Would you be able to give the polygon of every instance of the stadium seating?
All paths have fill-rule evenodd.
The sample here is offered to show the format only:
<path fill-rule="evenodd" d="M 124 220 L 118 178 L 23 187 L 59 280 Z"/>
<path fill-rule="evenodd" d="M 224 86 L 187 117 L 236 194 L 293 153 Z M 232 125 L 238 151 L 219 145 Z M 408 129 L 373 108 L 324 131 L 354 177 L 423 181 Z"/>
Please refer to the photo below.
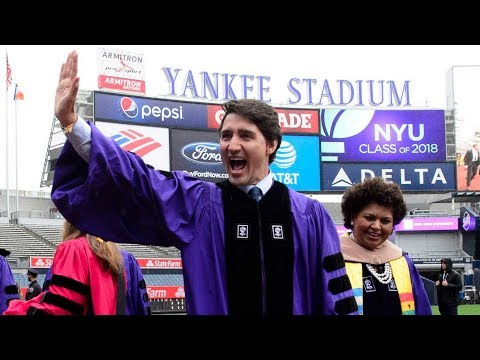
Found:
<path fill-rule="evenodd" d="M 50 219 L 46 220 L 42 219 L 33 219 L 23 218 L 19 220 L 19 226 L 23 227 L 30 231 L 40 239 L 54 248 L 62 241 L 63 220 Z M 149 246 L 134 244 L 119 244 L 123 249 L 132 253 L 136 258 L 152 258 L 175 257 L 180 257 L 180 252 L 176 248 L 170 247 Z M 30 254 L 30 256 L 43 256 L 40 254 Z"/>
<path fill-rule="evenodd" d="M 41 224 L 24 224 L 27 228 L 31 230 L 49 242 L 55 245 L 59 245 L 62 240 L 63 223 L 61 224 L 51 224 L 47 225 Z"/>
<path fill-rule="evenodd" d="M 7 218 L 0 218 L 0 226 L 0 248 L 5 248 L 12 252 L 8 258 L 16 281 L 21 288 L 27 288 L 29 283 L 26 273 L 30 257 L 36 256 L 40 257 L 44 256 L 52 257 L 57 247 L 62 241 L 63 219 L 18 218 L 17 224 L 9 224 Z M 120 247 L 130 252 L 137 258 L 179 258 L 181 253 L 178 249 L 171 247 L 148 246 L 133 244 L 119 244 Z M 147 286 L 184 286 L 182 270 L 148 269 L 148 274 L 143 274 Z M 184 299 L 155 299 L 151 304 L 153 313 L 176 312 L 185 312 Z M 45 279 L 46 269 L 39 269 L 37 280 L 42 287 Z"/>
<path fill-rule="evenodd" d="M 25 229 L 16 225 L 7 223 L 0 223 L 0 248 L 4 248 L 11 251 L 10 257 L 13 258 L 35 256 L 53 256 L 56 248 L 54 245 L 47 242 L 44 242 L 30 233 Z"/>

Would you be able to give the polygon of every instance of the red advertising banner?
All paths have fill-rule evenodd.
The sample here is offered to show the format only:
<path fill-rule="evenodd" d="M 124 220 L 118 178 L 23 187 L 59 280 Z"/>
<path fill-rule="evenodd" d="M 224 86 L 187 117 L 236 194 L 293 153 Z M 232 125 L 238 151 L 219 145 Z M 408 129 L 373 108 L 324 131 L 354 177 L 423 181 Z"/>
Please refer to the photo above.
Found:
<path fill-rule="evenodd" d="M 179 298 L 185 298 L 184 287 L 180 286 L 147 286 L 147 292 L 150 300 L 160 299 Z"/>
<path fill-rule="evenodd" d="M 179 258 L 136 258 L 140 268 L 157 269 L 182 269 L 182 260 Z M 48 268 L 52 265 L 53 261 L 53 257 L 30 257 L 30 262 L 29 267 L 36 268 Z"/>
<path fill-rule="evenodd" d="M 219 127 L 224 114 L 224 112 L 221 106 L 219 105 L 209 105 L 207 106 L 208 118 L 208 128 L 211 129 L 218 129 Z"/>
<path fill-rule="evenodd" d="M 282 131 L 282 133 L 298 133 L 319 134 L 319 119 L 318 110 L 283 109 L 279 108 L 274 108 L 279 116 L 279 120 Z M 217 129 L 222 119 L 224 112 L 220 105 L 208 105 L 208 128 L 213 129 Z"/>
<path fill-rule="evenodd" d="M 179 258 L 137 258 L 137 261 L 140 267 L 140 268 L 157 269 L 182 269 L 182 260 Z"/>
<path fill-rule="evenodd" d="M 102 75 L 98 75 L 98 85 L 99 89 L 109 89 L 122 91 L 127 92 L 133 92 L 145 94 L 145 81 L 141 80 L 128 79 L 124 78 Z"/>
<path fill-rule="evenodd" d="M 30 257 L 29 263 L 29 267 L 34 268 L 50 268 L 53 262 L 53 257 Z"/>
<path fill-rule="evenodd" d="M 185 298 L 185 294 L 183 286 L 147 286 L 147 292 L 150 300 L 166 299 L 179 298 Z M 25 298 L 28 288 L 24 287 L 20 289 L 22 293 L 24 298 Z"/>

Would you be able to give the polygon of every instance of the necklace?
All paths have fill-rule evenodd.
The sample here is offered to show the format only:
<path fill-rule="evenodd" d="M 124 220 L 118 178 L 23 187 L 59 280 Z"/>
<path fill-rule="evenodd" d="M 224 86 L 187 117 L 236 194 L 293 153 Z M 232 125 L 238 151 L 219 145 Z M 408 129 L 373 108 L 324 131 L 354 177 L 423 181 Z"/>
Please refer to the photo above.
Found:
<path fill-rule="evenodd" d="M 373 266 L 367 263 L 365 264 L 370 273 L 381 283 L 386 285 L 387 284 L 391 282 L 392 278 L 392 273 L 390 264 L 387 261 L 385 264 L 385 268 L 383 273 L 379 274 Z"/>

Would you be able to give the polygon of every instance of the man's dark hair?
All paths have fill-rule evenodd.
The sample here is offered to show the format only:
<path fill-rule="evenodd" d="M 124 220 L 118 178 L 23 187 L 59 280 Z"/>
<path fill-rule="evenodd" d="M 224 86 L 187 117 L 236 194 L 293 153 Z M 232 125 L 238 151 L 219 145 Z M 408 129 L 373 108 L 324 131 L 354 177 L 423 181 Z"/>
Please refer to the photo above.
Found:
<path fill-rule="evenodd" d="M 277 146 L 274 152 L 269 157 L 269 164 L 271 164 L 275 159 L 277 151 L 281 144 L 282 138 L 281 127 L 280 129 L 278 114 L 273 108 L 273 107 L 259 100 L 253 99 L 241 99 L 237 100 L 231 100 L 223 104 L 222 107 L 225 112 L 220 124 L 218 131 L 220 135 L 224 122 L 227 115 L 233 113 L 247 118 L 253 122 L 259 129 L 265 138 L 267 142 L 272 143 L 277 139 Z"/>
<path fill-rule="evenodd" d="M 374 177 L 363 181 L 352 186 L 343 195 L 341 204 L 342 212 L 344 219 L 344 226 L 349 229 L 353 229 L 352 221 L 364 208 L 373 203 L 391 209 L 393 214 L 393 226 L 399 224 L 406 215 L 407 209 L 400 187 L 394 183 L 387 183 L 380 177 Z"/>

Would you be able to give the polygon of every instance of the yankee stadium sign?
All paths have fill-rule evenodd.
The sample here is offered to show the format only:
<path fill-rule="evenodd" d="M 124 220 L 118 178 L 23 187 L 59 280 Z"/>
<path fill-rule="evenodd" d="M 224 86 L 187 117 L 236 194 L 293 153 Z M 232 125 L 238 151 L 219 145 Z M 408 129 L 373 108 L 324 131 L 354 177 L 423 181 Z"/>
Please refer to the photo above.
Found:
<path fill-rule="evenodd" d="M 410 80 L 397 83 L 393 80 L 349 80 L 343 79 L 335 80 L 308 78 L 290 78 L 285 85 L 289 93 L 288 104 L 295 105 L 313 105 L 317 106 L 334 105 L 344 106 L 348 105 L 359 106 L 387 106 L 391 107 L 410 106 Z M 225 101 L 231 99 L 239 99 L 243 98 L 258 99 L 268 103 L 272 101 L 273 89 L 270 76 L 209 72 L 204 71 L 197 73 L 191 70 L 163 67 L 163 72 L 168 85 L 168 95 L 207 100 Z M 287 99 L 283 99 L 282 103 L 287 103 Z"/>

